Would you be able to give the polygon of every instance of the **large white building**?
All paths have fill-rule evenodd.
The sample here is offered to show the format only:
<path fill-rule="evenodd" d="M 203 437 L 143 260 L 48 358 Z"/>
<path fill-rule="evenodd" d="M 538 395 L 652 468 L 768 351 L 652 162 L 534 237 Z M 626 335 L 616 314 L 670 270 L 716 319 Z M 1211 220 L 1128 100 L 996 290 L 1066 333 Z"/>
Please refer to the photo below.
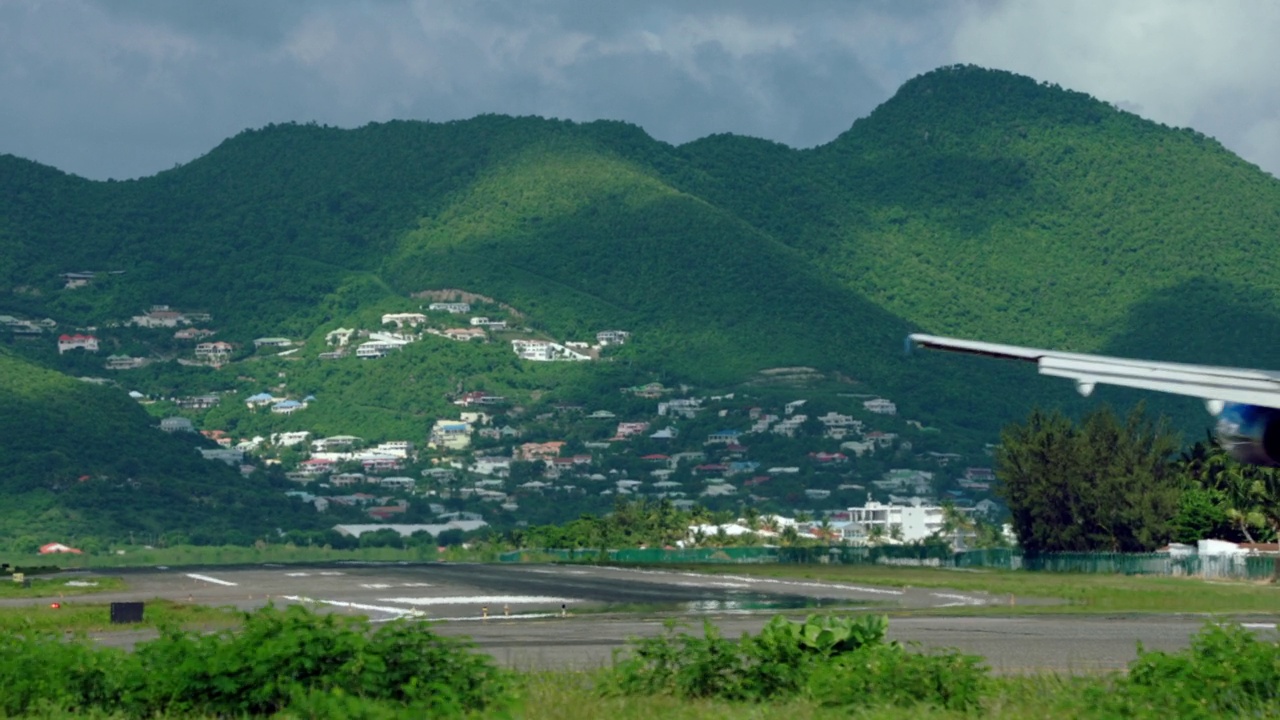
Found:
<path fill-rule="evenodd" d="M 875 534 L 874 529 L 879 527 L 879 534 L 886 538 L 896 536 L 904 542 L 923 540 L 940 531 L 943 526 L 943 507 L 934 505 L 929 505 L 919 502 L 909 505 L 884 504 L 869 499 L 865 506 L 849 508 L 850 520 L 861 527 L 865 535 L 869 537 Z"/>

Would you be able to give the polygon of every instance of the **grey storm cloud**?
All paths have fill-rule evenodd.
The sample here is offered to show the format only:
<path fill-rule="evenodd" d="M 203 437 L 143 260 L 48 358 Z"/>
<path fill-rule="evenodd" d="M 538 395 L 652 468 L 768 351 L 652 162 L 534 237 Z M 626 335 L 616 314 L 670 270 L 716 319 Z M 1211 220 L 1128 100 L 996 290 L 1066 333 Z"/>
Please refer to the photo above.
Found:
<path fill-rule="evenodd" d="M 281 121 L 311 121 L 347 127 L 398 118 L 444 121 L 485 113 L 530 114 L 584 121 L 603 118 L 631 121 L 661 140 L 680 144 L 719 131 L 758 136 L 801 148 L 829 142 L 914 75 L 944 64 L 967 62 L 1019 72 L 1089 93 L 1163 123 L 1196 127 L 1272 173 L 1280 172 L 1280 95 L 1272 69 L 1280 65 L 1280 4 L 1130 0 L 1126 3 L 992 0 L 952 2 L 703 0 L 660 0 L 610 3 L 597 0 L 314 0 L 310 2 L 234 0 L 0 0 L 0 149 L 92 178 L 141 176 L 190 160 L 243 129 Z"/>

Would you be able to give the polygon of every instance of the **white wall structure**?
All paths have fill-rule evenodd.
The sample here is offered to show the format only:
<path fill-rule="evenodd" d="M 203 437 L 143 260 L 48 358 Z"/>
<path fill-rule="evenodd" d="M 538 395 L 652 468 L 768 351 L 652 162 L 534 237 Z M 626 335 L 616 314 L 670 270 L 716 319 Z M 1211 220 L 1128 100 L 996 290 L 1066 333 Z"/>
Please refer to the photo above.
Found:
<path fill-rule="evenodd" d="M 873 500 L 868 500 L 867 504 L 861 507 L 853 507 L 848 509 L 851 521 L 862 526 L 868 536 L 872 535 L 873 528 L 879 528 L 884 537 L 890 537 L 896 527 L 900 533 L 900 539 L 905 542 L 910 542 L 924 539 L 941 530 L 943 523 L 943 507 L 919 503 L 908 505 L 886 505 Z"/>

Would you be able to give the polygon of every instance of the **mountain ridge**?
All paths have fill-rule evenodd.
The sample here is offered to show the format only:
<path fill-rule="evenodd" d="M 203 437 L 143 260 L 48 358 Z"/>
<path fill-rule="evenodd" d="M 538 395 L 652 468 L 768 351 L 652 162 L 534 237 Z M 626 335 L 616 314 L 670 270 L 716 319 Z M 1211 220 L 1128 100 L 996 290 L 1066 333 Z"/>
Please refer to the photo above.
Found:
<path fill-rule="evenodd" d="M 171 360 L 191 350 L 163 333 L 119 325 L 157 303 L 210 313 L 217 338 L 237 345 L 235 362 L 220 370 L 161 363 L 117 375 L 121 383 L 157 396 L 180 389 L 258 392 L 279 385 L 321 398 L 313 409 L 322 427 L 362 435 L 422 435 L 429 417 L 446 413 L 458 387 L 514 393 L 521 403 L 617 394 L 618 387 L 651 379 L 731 389 L 767 367 L 803 366 L 854 380 L 851 391 L 892 396 L 905 413 L 972 445 L 1038 403 L 1081 407 L 1069 389 L 1015 368 L 963 358 L 900 355 L 903 336 L 915 330 L 1025 344 L 1190 361 L 1266 364 L 1280 344 L 1258 328 L 1280 316 L 1280 280 L 1267 271 L 1280 261 L 1280 183 L 1195 131 L 1167 129 L 1092 98 L 1010 73 L 963 66 L 943 68 L 910 80 L 895 96 L 827 144 L 807 149 L 723 134 L 671 146 L 622 121 L 582 123 L 489 115 L 448 123 L 396 121 L 347 130 L 304 124 L 273 125 L 235 135 L 192 162 L 137 181 L 93 182 L 7 155 L 0 164 L 0 313 L 55 318 L 63 328 L 94 328 L 111 350 Z M 629 330 L 635 339 L 602 362 L 571 368 L 526 367 L 505 343 L 470 347 L 432 337 L 377 365 L 319 358 L 328 332 L 341 327 L 378 328 L 382 313 L 419 311 L 414 292 L 462 287 L 518 309 L 531 335 L 574 341 L 607 329 Z M 0 343 L 29 363 L 83 375 L 100 359 L 57 355 L 48 343 L 0 335 Z M 262 418 L 228 406 L 197 418 L 236 433 L 299 429 L 303 417 Z M 255 353 L 252 339 L 282 335 L 304 344 L 287 360 Z M 77 289 L 63 288 L 60 272 L 124 270 Z M 1189 419 L 1191 402 L 1154 400 Z M 344 403 L 356 426 L 342 429 Z"/>

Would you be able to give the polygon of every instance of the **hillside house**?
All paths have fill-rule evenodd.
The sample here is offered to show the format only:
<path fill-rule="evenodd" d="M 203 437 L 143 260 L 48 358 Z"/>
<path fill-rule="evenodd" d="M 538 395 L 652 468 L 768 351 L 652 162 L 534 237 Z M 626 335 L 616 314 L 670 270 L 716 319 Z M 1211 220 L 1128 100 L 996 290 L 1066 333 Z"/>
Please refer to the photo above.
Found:
<path fill-rule="evenodd" d="M 401 329 L 405 326 L 415 327 L 427 322 L 427 318 L 424 314 L 418 313 L 388 313 L 381 316 L 381 324 L 385 325 L 390 324 L 395 324 L 397 329 Z"/>
<path fill-rule="evenodd" d="M 317 439 L 312 441 L 312 450 L 319 452 L 325 452 L 343 449 L 348 449 L 357 444 L 361 443 L 362 439 L 358 437 L 346 435 L 340 435 Z"/>
<path fill-rule="evenodd" d="M 456 474 L 454 470 L 449 468 L 429 468 L 422 471 L 422 476 L 435 482 L 444 483 L 453 482 L 456 478 Z"/>
<path fill-rule="evenodd" d="M 42 545 L 38 550 L 38 554 L 44 555 L 49 554 L 57 554 L 61 553 L 74 554 L 82 554 L 82 550 L 56 542 Z"/>
<path fill-rule="evenodd" d="M 889 415 L 896 415 L 897 411 L 896 404 L 889 400 L 882 398 L 875 398 L 875 399 L 864 401 L 863 407 L 870 412 L 878 414 Z"/>
<path fill-rule="evenodd" d="M 111 355 L 107 357 L 104 367 L 109 370 L 125 370 L 139 368 L 146 364 L 146 359 L 139 357 L 132 357 L 124 355 Z"/>
<path fill-rule="evenodd" d="M 385 489 L 412 492 L 416 486 L 416 482 L 414 478 L 402 476 L 380 478 L 378 484 Z"/>
<path fill-rule="evenodd" d="M 504 320 L 492 320 L 487 317 L 472 317 L 469 322 L 472 327 L 484 328 L 493 331 L 507 329 L 507 322 Z"/>
<path fill-rule="evenodd" d="M 384 456 L 381 457 L 366 457 L 360 460 L 362 466 L 366 472 L 387 471 L 397 471 L 403 468 L 399 458 Z"/>
<path fill-rule="evenodd" d="M 701 399 L 695 398 L 686 398 L 684 399 L 673 399 L 668 401 L 660 402 L 657 407 L 657 414 L 660 416 L 667 416 L 689 418 L 693 418 L 701 408 Z"/>
<path fill-rule="evenodd" d="M 504 457 L 483 456 L 474 458 L 471 471 L 477 474 L 488 476 L 505 477 L 509 475 L 512 459 Z"/>
<path fill-rule="evenodd" d="M 412 441 L 402 440 L 394 440 L 380 443 L 371 449 L 375 453 L 406 459 L 413 455 L 414 447 Z"/>
<path fill-rule="evenodd" d="M 381 358 L 392 352 L 401 349 L 410 342 L 402 339 L 384 338 L 368 341 L 361 344 L 357 347 L 356 356 L 362 359 L 370 359 Z"/>
<path fill-rule="evenodd" d="M 199 340 L 214 335 L 215 331 L 206 329 L 190 328 L 184 328 L 176 331 L 173 335 L 174 339 L 183 340 Z"/>
<path fill-rule="evenodd" d="M 230 343 L 223 341 L 215 341 L 213 342 L 206 342 L 197 344 L 194 353 L 196 358 L 212 364 L 222 364 L 228 361 L 234 349 Z"/>
<path fill-rule="evenodd" d="M 289 347 L 293 344 L 290 339 L 282 337 L 264 337 L 253 340 L 255 349 L 266 348 L 278 348 Z"/>
<path fill-rule="evenodd" d="M 597 344 L 603 345 L 621 345 L 626 343 L 630 335 L 630 331 L 613 330 L 599 331 L 596 335 Z"/>
<path fill-rule="evenodd" d="M 485 330 L 478 328 L 448 328 L 443 331 L 443 335 L 448 338 L 453 340 L 466 342 L 472 340 L 485 340 L 487 336 Z"/>
<path fill-rule="evenodd" d="M 329 485 L 336 487 L 348 487 L 365 483 L 367 477 L 362 473 L 355 473 L 347 472 L 332 475 L 329 480 Z"/>
<path fill-rule="evenodd" d="M 301 462 L 298 468 L 298 472 L 310 476 L 317 476 L 331 473 L 337 466 L 337 462 L 333 460 L 316 458 L 312 458 Z"/>
<path fill-rule="evenodd" d="M 550 441 L 542 443 L 525 443 L 516 448 L 516 459 L 528 461 L 537 460 L 549 460 L 559 456 L 561 450 L 565 444 L 563 441 Z"/>
<path fill-rule="evenodd" d="M 615 436 L 619 438 L 627 438 L 644 433 L 649 429 L 649 422 L 624 422 L 618 424 L 616 429 Z"/>
<path fill-rule="evenodd" d="M 59 337 L 57 343 L 58 351 L 60 355 L 70 350 L 81 349 L 87 352 L 97 352 L 99 348 L 98 340 L 94 335 L 78 334 L 64 334 Z"/>
<path fill-rule="evenodd" d="M 463 302 L 433 302 L 428 307 L 428 311 L 440 311 L 447 312 L 451 314 L 463 314 L 471 312 L 471 304 Z"/>
<path fill-rule="evenodd" d="M 178 432 L 191 433 L 195 433 L 195 428 L 191 420 L 184 417 L 174 416 L 163 418 L 160 422 L 160 429 L 167 433 L 173 433 Z"/>
<path fill-rule="evenodd" d="M 270 413 L 288 415 L 298 411 L 307 407 L 305 403 L 294 400 L 286 400 L 273 404 L 270 409 Z"/>
<path fill-rule="evenodd" d="M 85 271 L 81 272 L 73 272 L 61 273 L 59 276 L 65 281 L 64 289 L 68 290 L 81 288 L 89 285 L 95 277 L 96 273 L 92 271 Z"/>
<path fill-rule="evenodd" d="M 728 429 L 709 434 L 704 444 L 708 445 L 715 444 L 736 444 L 742 433 L 736 430 L 726 430 Z"/>
<path fill-rule="evenodd" d="M 471 425 L 457 420 L 439 419 L 435 423 L 431 431 L 428 443 L 429 447 L 456 450 L 463 450 L 469 447 L 471 442 Z"/>
<path fill-rule="evenodd" d="M 649 435 L 649 438 L 655 440 L 672 440 L 676 438 L 679 432 L 673 427 L 668 426 Z"/>
<path fill-rule="evenodd" d="M 590 355 L 554 342 L 540 340 L 516 339 L 511 341 L 513 350 L 520 359 L 535 361 L 588 361 L 593 359 Z"/>
<path fill-rule="evenodd" d="M 272 444 L 278 447 L 291 447 L 299 444 L 306 443 L 311 433 L 308 431 L 294 431 L 292 432 L 275 433 L 270 436 L 270 440 Z"/>
<path fill-rule="evenodd" d="M 503 404 L 506 400 L 504 396 L 500 396 L 482 391 L 472 391 L 464 394 L 453 402 L 456 405 L 460 405 L 466 407 L 477 406 L 490 406 Z"/>
<path fill-rule="evenodd" d="M 243 464 L 245 453 L 243 449 L 237 448 L 219 448 L 215 449 L 201 448 L 199 450 L 204 459 L 223 462 L 230 466 L 234 467 Z"/>
<path fill-rule="evenodd" d="M 201 411 L 210 409 L 218 405 L 221 399 L 219 395 L 211 394 L 205 394 L 207 395 L 191 396 L 179 398 L 174 403 L 181 409 Z"/>
<path fill-rule="evenodd" d="M 172 328 L 181 325 L 190 324 L 190 320 L 182 313 L 174 310 L 165 305 L 156 305 L 142 315 L 132 317 L 128 324 L 146 328 Z"/>

